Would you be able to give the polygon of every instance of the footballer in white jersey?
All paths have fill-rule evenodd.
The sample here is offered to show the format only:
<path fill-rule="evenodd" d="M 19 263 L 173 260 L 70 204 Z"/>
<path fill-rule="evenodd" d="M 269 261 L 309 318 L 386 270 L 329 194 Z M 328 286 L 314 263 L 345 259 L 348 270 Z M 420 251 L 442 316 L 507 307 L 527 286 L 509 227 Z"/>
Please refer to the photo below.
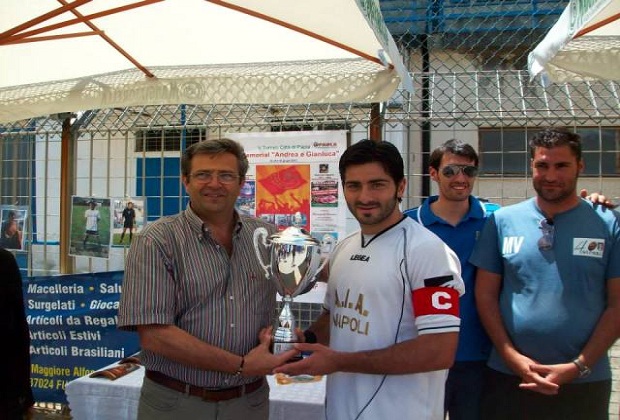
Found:
<path fill-rule="evenodd" d="M 398 204 L 406 190 L 403 159 L 398 149 L 390 143 L 363 140 L 347 148 L 341 157 L 339 167 L 345 199 L 349 210 L 360 224 L 360 230 L 338 243 L 330 256 L 328 283 L 323 312 L 304 334 L 305 343 L 294 345 L 299 351 L 312 353 L 300 361 L 279 367 L 273 371 L 291 374 L 327 374 L 326 395 L 326 413 L 328 420 L 409 418 L 419 420 L 443 420 L 444 388 L 448 368 L 454 363 L 460 325 L 459 310 L 459 296 L 465 293 L 458 258 L 436 235 L 402 214 Z"/>
<path fill-rule="evenodd" d="M 324 305 L 330 313 L 330 347 L 336 351 L 353 352 L 382 348 L 427 334 L 459 332 L 458 302 L 464 288 L 460 275 L 460 263 L 455 254 L 435 235 L 409 218 L 372 237 L 365 237 L 358 231 L 338 243 L 332 255 L 330 265 L 330 279 Z M 384 375 L 342 372 L 335 372 L 327 376 L 328 390 L 326 408 L 329 419 L 353 419 L 367 405 L 361 418 L 368 419 L 399 417 L 421 419 L 441 419 L 444 415 L 444 388 L 448 370 L 399 375 Z"/>

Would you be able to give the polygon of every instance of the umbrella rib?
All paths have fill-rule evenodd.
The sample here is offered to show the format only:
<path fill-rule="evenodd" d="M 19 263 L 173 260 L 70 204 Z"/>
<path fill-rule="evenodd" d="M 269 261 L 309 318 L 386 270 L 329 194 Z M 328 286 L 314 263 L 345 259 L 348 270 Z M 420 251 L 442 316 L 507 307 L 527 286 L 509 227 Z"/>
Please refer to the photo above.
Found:
<path fill-rule="evenodd" d="M 155 75 L 149 71 L 146 67 L 141 64 L 133 57 L 127 52 L 119 45 L 102 31 L 94 24 L 90 21 L 85 18 L 85 16 L 78 11 L 72 8 L 71 12 L 80 20 L 94 31 L 98 32 L 99 36 L 102 38 L 122 55 L 126 58 L 137 68 L 144 73 L 147 77 L 151 78 L 155 78 Z M 147 3 L 155 3 L 163 0 L 146 0 Z M 59 3 L 66 5 L 66 0 L 58 0 Z"/>
<path fill-rule="evenodd" d="M 573 39 L 575 39 L 587 34 L 588 33 L 600 28 L 610 23 L 619 19 L 620 19 L 620 13 L 611 16 L 592 25 L 581 30 L 576 34 L 574 35 Z"/>
<path fill-rule="evenodd" d="M 32 27 L 51 18 L 55 17 L 75 8 L 92 1 L 93 0 L 77 0 L 72 3 L 68 4 L 66 2 L 63 6 L 24 23 L 13 28 L 0 34 L 0 44 L 5 44 L 5 40 L 9 39 L 14 35 L 24 30 Z"/>
<path fill-rule="evenodd" d="M 66 27 L 83 22 L 83 19 L 75 18 L 66 21 L 46 26 L 36 29 L 11 36 L 11 40 L 6 42 L 6 44 L 12 44 L 20 42 L 29 42 L 25 39 L 43 33 Z M 95 19 L 111 15 L 147 5 L 151 5 L 155 2 L 159 2 L 164 0 L 147 0 L 119 7 L 101 11 L 99 12 L 84 16 L 85 20 L 91 21 Z M 40 40 L 38 37 L 32 40 Z M 100 34 L 100 32 L 96 32 L 94 34 Z M 20 39 L 24 39 L 24 41 L 20 41 Z"/>
<path fill-rule="evenodd" d="M 27 39 L 22 39 L 18 38 L 14 39 L 12 38 L 2 44 L 4 45 L 19 44 L 24 43 L 45 41 L 61 39 L 83 37 L 87 36 L 100 35 L 95 32 L 77 32 L 73 33 L 58 35 L 54 35 L 35 37 L 31 37 Z"/>
<path fill-rule="evenodd" d="M 327 43 L 354 54 L 375 63 L 385 66 L 385 64 L 378 58 L 367 54 L 363 52 L 329 38 L 308 30 L 288 23 L 264 14 L 233 4 L 220 0 L 205 0 L 212 3 L 256 17 L 261 19 L 295 31 Z M 392 68 L 392 63 L 387 67 Z"/>
<path fill-rule="evenodd" d="M 37 42 L 58 39 L 80 37 L 92 35 L 98 35 L 128 60 L 137 68 L 150 78 L 155 78 L 155 75 L 133 57 L 119 45 L 95 25 L 90 21 L 93 19 L 160 2 L 165 0 L 147 0 L 115 8 L 85 16 L 80 13 L 76 8 L 92 1 L 93 0 L 76 0 L 70 3 L 64 0 L 57 0 L 63 6 L 15 27 L 0 34 L 0 45 L 4 45 L 31 42 Z M 31 36 L 72 25 L 78 23 L 84 23 L 94 32 L 80 32 L 67 34 L 36 37 Z M 21 32 L 60 15 L 70 10 L 77 18 L 40 28 L 26 32 Z"/>

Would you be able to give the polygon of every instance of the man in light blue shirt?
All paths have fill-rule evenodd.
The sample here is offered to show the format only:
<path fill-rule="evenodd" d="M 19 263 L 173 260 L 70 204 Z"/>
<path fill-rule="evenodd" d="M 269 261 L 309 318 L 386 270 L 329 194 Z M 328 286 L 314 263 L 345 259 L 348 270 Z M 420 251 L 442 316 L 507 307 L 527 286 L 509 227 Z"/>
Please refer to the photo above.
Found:
<path fill-rule="evenodd" d="M 534 136 L 530 142 L 533 186 L 537 194 L 534 198 L 499 210 L 492 215 L 484 228 L 470 261 L 477 266 L 476 297 L 480 317 L 494 345 L 489 364 L 491 368 L 482 403 L 482 419 L 607 419 L 611 387 L 611 375 L 607 351 L 618 337 L 620 313 L 620 213 L 581 200 L 575 193 L 578 177 L 583 168 L 579 135 L 563 129 L 547 129 Z"/>

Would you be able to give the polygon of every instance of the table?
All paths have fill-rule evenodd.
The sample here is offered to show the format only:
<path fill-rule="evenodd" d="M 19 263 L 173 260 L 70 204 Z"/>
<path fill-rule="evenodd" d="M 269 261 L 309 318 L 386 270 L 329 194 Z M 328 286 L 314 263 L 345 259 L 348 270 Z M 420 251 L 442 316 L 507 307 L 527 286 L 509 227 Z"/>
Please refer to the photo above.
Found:
<path fill-rule="evenodd" d="M 136 418 L 140 391 L 144 375 L 144 367 L 139 369 L 113 381 L 103 378 L 90 378 L 86 376 L 74 380 L 68 383 L 65 390 L 73 420 L 132 420 Z M 272 375 L 267 377 L 271 389 L 270 394 L 270 420 L 317 420 L 324 419 L 324 409 L 325 377 L 319 382 L 278 385 Z"/>

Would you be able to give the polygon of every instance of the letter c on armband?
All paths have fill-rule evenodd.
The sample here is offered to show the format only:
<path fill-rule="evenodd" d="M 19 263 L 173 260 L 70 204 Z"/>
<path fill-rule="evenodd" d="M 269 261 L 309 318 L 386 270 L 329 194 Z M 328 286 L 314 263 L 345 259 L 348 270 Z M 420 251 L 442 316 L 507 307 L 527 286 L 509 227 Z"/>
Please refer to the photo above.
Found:
<path fill-rule="evenodd" d="M 412 292 L 412 303 L 416 316 L 433 315 L 451 315 L 459 317 L 459 294 L 457 290 L 446 287 L 423 287 Z"/>
<path fill-rule="evenodd" d="M 443 291 L 439 291 L 432 294 L 431 300 L 433 307 L 434 307 L 440 310 L 449 310 L 452 306 L 451 301 L 450 303 L 451 297 L 449 293 Z"/>

